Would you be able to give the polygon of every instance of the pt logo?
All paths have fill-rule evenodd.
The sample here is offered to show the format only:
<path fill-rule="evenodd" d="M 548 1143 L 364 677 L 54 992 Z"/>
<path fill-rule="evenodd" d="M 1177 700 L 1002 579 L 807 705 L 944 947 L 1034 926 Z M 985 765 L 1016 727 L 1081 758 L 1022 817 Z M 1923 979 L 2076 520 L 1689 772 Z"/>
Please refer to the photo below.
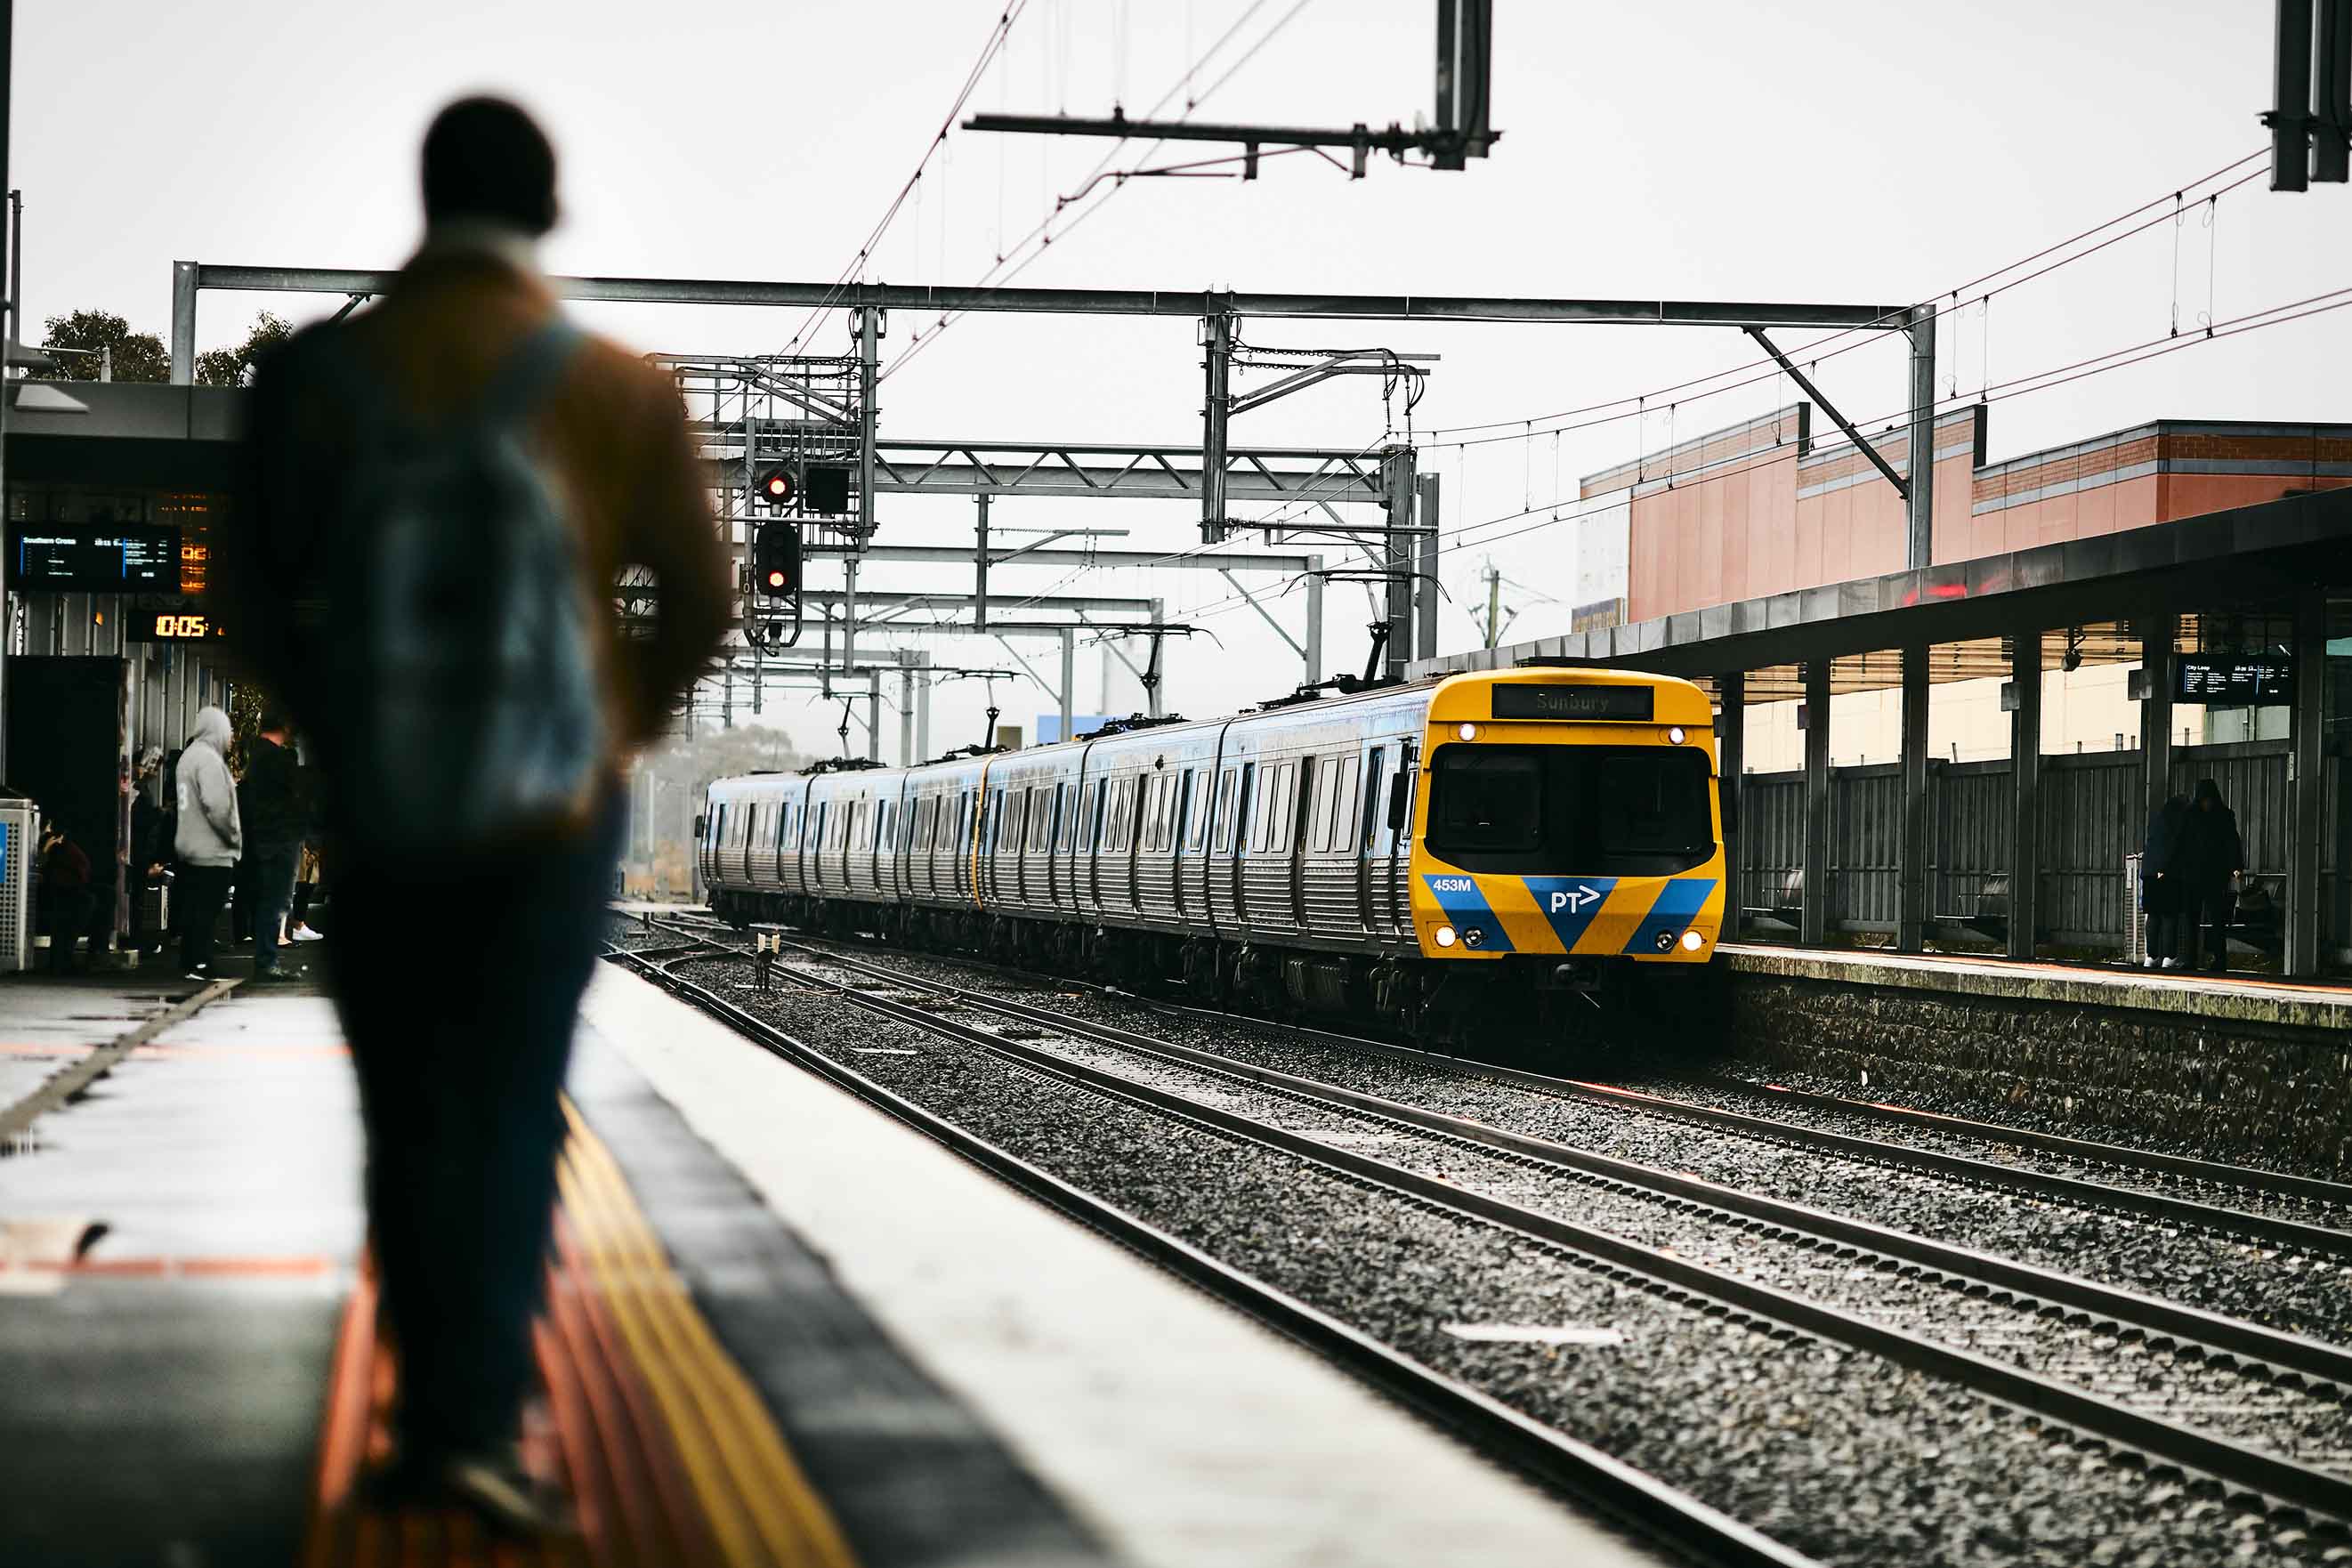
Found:
<path fill-rule="evenodd" d="M 1549 900 L 1549 910 L 1555 913 L 1564 908 L 1573 912 L 1579 912 L 1588 904 L 1600 901 L 1603 896 L 1601 892 L 1584 885 L 1579 885 L 1576 889 L 1550 892 Z"/>

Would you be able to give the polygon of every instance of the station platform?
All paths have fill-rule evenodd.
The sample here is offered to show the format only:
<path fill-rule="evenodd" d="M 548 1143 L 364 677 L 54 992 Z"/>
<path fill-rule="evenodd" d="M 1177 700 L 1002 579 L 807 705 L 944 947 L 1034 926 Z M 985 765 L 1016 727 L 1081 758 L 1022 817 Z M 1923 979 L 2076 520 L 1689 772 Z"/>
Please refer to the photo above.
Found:
<path fill-rule="evenodd" d="M 459 1514 L 373 1511 L 357 1482 L 383 1452 L 397 1371 L 377 1336 L 365 1249 L 355 1088 L 330 1004 L 301 990 L 159 984 L 133 974 L 0 984 L 0 1563 L 195 1564 L 300 1563 L 968 1564 L 1653 1563 L 1651 1552 L 1488 1465 L 1312 1357 L 631 975 L 607 967 L 592 988 L 574 1059 L 549 1310 L 536 1331 L 542 1386 L 523 1436 L 526 1460 L 574 1500 L 582 1538 L 523 1551 Z"/>
<path fill-rule="evenodd" d="M 2342 1047 L 2352 1023 L 2352 986 L 2287 981 L 2257 973 L 2150 971 L 1946 954 L 1725 942 L 1717 950 L 1729 987 L 1729 1028 L 1697 1053 L 1710 1068 L 1759 1068 L 1777 1075 L 1811 1074 L 1835 1093 L 1861 1088 L 1903 1103 L 1997 1121 L 2018 1117 L 2055 1131 L 2341 1180 L 2352 1178 L 2352 1058 Z"/>

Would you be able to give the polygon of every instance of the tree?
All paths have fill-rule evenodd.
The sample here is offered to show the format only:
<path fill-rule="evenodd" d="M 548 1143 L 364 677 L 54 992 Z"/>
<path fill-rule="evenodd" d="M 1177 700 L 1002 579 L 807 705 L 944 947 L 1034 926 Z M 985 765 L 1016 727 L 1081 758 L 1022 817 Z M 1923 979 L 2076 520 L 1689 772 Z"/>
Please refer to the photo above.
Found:
<path fill-rule="evenodd" d="M 96 382 L 102 373 L 101 351 L 111 349 L 111 378 L 119 382 L 162 383 L 169 381 L 170 357 L 161 340 L 152 333 L 133 333 L 124 317 L 100 310 L 77 310 L 67 315 L 46 318 L 43 348 L 88 351 L 58 354 L 56 379 Z"/>
<path fill-rule="evenodd" d="M 260 312 L 243 344 L 234 350 L 215 349 L 198 355 L 195 369 L 195 382 L 204 385 L 235 387 L 248 384 L 259 356 L 293 335 L 289 322 L 267 310 Z"/>

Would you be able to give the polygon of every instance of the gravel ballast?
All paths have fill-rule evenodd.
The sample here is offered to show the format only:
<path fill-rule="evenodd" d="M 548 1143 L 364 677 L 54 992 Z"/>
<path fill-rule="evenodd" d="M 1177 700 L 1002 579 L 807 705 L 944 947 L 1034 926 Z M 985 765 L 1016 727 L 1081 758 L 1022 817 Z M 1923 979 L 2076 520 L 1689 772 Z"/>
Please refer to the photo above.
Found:
<path fill-rule="evenodd" d="M 1133 1110 L 820 994 L 752 992 L 741 960 L 690 961 L 678 970 L 915 1101 L 1433 1364 L 1659 1475 L 1824 1560 L 1845 1563 L 2306 1562 L 2307 1537 L 2176 1478 L 2143 1476 L 2032 1418 L 1867 1356 L 1676 1302 L 1568 1253 L 1162 1116 Z M 1445 1323 L 1577 1325 L 1615 1331 L 1621 1343 L 1554 1345 L 1466 1342 L 1444 1331 Z M 1498 1179 L 1532 1180 L 1517 1163 L 1430 1143 L 1428 1155 L 1461 1169 L 1499 1164 Z"/>

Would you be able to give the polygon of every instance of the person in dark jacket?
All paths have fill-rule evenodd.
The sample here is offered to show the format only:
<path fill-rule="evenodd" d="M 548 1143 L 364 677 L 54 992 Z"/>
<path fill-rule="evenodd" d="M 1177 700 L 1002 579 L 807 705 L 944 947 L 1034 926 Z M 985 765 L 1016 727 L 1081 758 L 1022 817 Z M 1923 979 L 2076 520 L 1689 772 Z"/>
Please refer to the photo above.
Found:
<path fill-rule="evenodd" d="M 2234 879 L 2244 869 L 2245 857 L 2238 822 L 2213 779 L 2200 780 L 2174 857 L 2174 872 L 2182 879 L 2183 920 L 2191 937 L 2202 924 L 2202 947 L 2192 942 L 2183 957 L 2187 965 L 2219 972 L 2225 968 L 2227 931 L 2235 903 Z"/>
<path fill-rule="evenodd" d="M 53 974 L 71 973 L 79 938 L 89 921 L 94 897 L 91 889 L 91 864 L 86 853 L 67 836 L 62 826 L 53 820 L 43 825 L 40 841 L 37 909 L 42 927 L 50 934 L 48 967 Z"/>
<path fill-rule="evenodd" d="M 127 943 L 131 949 L 160 952 L 164 933 L 146 929 L 147 895 L 158 885 L 171 857 L 171 815 L 153 799 L 152 787 L 165 767 L 163 749 L 151 744 L 142 753 L 135 777 L 125 783 L 131 800 L 131 837 L 126 861 L 126 875 L 131 891 Z"/>
<path fill-rule="evenodd" d="M 2183 895 L 2183 884 L 2176 870 L 2181 839 L 2191 808 L 2189 797 L 2177 794 L 2168 798 L 2152 816 L 2145 840 L 2141 866 L 2141 898 L 2147 922 L 2147 966 L 2171 969 L 2181 967 L 2183 948 L 2181 923 L 2188 914 Z"/>
<path fill-rule="evenodd" d="M 266 983 L 285 978 L 279 967 L 280 929 L 290 904 L 306 819 L 298 779 L 299 764 L 290 745 L 291 722 L 282 710 L 271 707 L 263 711 L 258 731 L 246 750 L 246 771 L 238 788 L 239 812 L 245 837 L 245 856 L 239 875 L 249 881 L 256 983 Z"/>

